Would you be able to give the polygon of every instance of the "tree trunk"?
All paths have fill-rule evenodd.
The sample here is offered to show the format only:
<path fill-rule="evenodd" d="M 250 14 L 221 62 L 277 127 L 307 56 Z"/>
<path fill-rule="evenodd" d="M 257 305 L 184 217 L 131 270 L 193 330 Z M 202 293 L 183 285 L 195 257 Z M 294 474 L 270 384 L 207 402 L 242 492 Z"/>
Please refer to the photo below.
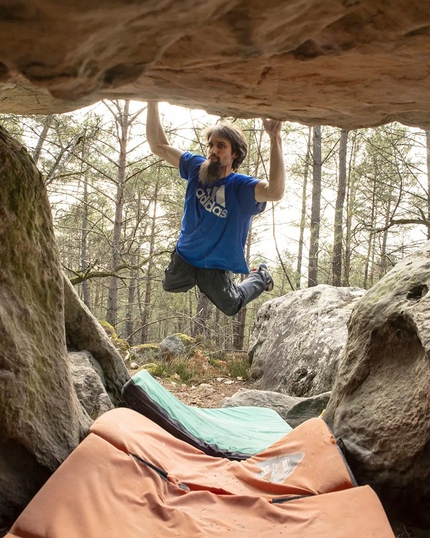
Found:
<path fill-rule="evenodd" d="M 297 265 L 296 270 L 297 274 L 296 281 L 296 289 L 299 289 L 301 285 L 301 276 L 303 255 L 304 243 L 304 236 L 307 217 L 307 213 L 306 209 L 307 205 L 307 188 L 309 169 L 311 154 L 311 143 L 312 127 L 309 127 L 308 132 L 307 149 L 303 177 L 302 199 L 300 225 L 300 232 L 298 246 Z"/>
<path fill-rule="evenodd" d="M 84 273 L 88 267 L 87 250 L 88 252 L 88 232 L 89 234 L 88 225 L 88 178 L 86 173 L 83 173 L 83 188 L 84 186 L 82 205 L 82 221 L 81 244 L 81 271 Z M 91 308 L 90 299 L 90 289 L 88 280 L 84 280 L 82 284 L 83 303 L 89 308 Z M 84 152 L 85 150 L 85 145 L 83 145 L 82 154 L 82 164 L 85 158 Z"/>
<path fill-rule="evenodd" d="M 193 319 L 193 304 L 192 295 L 190 292 L 188 295 L 189 300 L 188 303 L 188 315 L 187 315 L 189 323 L 189 334 L 191 335 L 193 332 L 193 326 L 194 328 Z"/>
<path fill-rule="evenodd" d="M 332 271 L 332 286 L 341 286 L 342 272 L 342 254 L 343 232 L 343 216 L 346 187 L 347 170 L 346 163 L 348 131 L 343 129 L 341 131 L 339 155 L 339 177 L 335 209 L 334 232 Z"/>
<path fill-rule="evenodd" d="M 43 146 L 49 131 L 52 123 L 53 117 L 52 115 L 47 115 L 43 123 L 43 127 L 41 135 L 40 135 L 32 156 L 34 161 L 35 165 L 37 165 Z"/>
<path fill-rule="evenodd" d="M 150 319 L 150 311 L 152 287 L 152 276 L 154 263 L 152 258 L 154 253 L 155 247 L 156 217 L 157 213 L 158 197 L 160 178 L 159 169 L 158 167 L 153 202 L 153 212 L 151 226 L 148 260 L 148 266 L 146 278 L 144 301 L 141 317 L 141 325 L 142 327 L 140 335 L 140 342 L 143 343 L 147 342 L 148 336 L 148 323 Z"/>
<path fill-rule="evenodd" d="M 382 239 L 380 251 L 380 259 L 378 275 L 378 280 L 384 276 L 388 270 L 389 264 L 389 259 L 387 255 L 388 230 L 388 224 L 391 218 L 391 206 L 388 201 L 388 205 L 386 209 L 385 220 L 385 226 L 387 227 L 384 231 L 382 235 Z"/>
<path fill-rule="evenodd" d="M 389 224 L 391 220 L 394 216 L 392 213 L 392 206 L 393 192 L 395 187 L 393 184 L 393 178 L 391 177 L 389 181 L 388 189 L 384 193 L 387 201 L 386 205 L 384 223 L 384 231 L 382 235 L 382 240 L 380 250 L 380 259 L 378 275 L 378 280 L 384 276 L 388 270 L 389 266 L 389 259 L 387 253 L 387 248 L 389 228 Z M 395 212 L 395 204 L 394 208 L 393 212 Z"/>
<path fill-rule="evenodd" d="M 234 349 L 241 350 L 244 348 L 245 334 L 247 308 L 245 305 L 238 313 L 235 317 L 233 326 L 234 330 L 233 337 L 233 345 Z M 250 259 L 252 239 L 252 232 L 253 220 L 251 223 L 247 239 L 245 256 L 248 264 L 250 263 Z M 243 275 L 241 275 L 242 282 L 245 276 Z"/>
<path fill-rule="evenodd" d="M 245 339 L 245 332 L 247 312 L 247 308 L 245 305 L 233 319 L 233 347 L 238 350 L 243 350 Z M 257 141 L 256 151 L 257 151 L 254 168 L 252 172 L 253 177 L 259 177 L 260 164 L 262 163 L 262 158 L 261 149 L 263 137 L 263 130 L 260 130 L 260 135 Z M 251 221 L 246 243 L 245 259 L 246 259 L 248 266 L 250 262 L 252 241 L 253 219 Z M 248 170 L 251 171 L 251 151 L 248 151 Z M 255 133 L 255 119 L 252 125 Z M 241 281 L 243 281 L 246 275 L 241 275 Z M 275 234 L 275 228 L 273 228 L 274 232 Z"/>
<path fill-rule="evenodd" d="M 221 321 L 220 319 L 221 315 L 220 310 L 216 308 L 215 311 L 214 315 L 215 331 L 215 339 L 218 349 L 222 348 L 223 339 L 223 335 L 221 329 Z"/>
<path fill-rule="evenodd" d="M 137 269 L 134 267 L 136 264 L 136 255 L 134 252 L 131 256 L 130 262 L 132 266 L 130 270 L 130 277 L 128 289 L 128 299 L 126 309 L 125 336 L 125 337 L 130 345 L 133 345 L 134 341 L 134 336 L 133 307 L 136 296 L 138 277 Z"/>
<path fill-rule="evenodd" d="M 208 324 L 210 312 L 209 304 L 209 300 L 206 295 L 200 292 L 198 301 L 196 314 L 194 318 L 192 336 L 195 337 L 199 335 L 208 336 Z"/>
<path fill-rule="evenodd" d="M 352 251 L 352 222 L 354 213 L 356 194 L 356 182 L 354 174 L 350 173 L 348 175 L 346 201 L 346 213 L 344 239 L 345 243 L 344 262 L 343 280 L 342 282 L 343 286 L 348 287 L 350 286 L 350 274 Z M 353 132 L 352 142 L 351 147 L 349 169 L 350 171 L 355 169 L 355 160 L 357 151 L 357 137 L 356 132 Z"/>
<path fill-rule="evenodd" d="M 316 286 L 318 283 L 318 264 L 319 244 L 320 222 L 321 190 L 321 170 L 322 166 L 321 151 L 321 127 L 316 125 L 313 129 L 313 177 L 312 198 L 311 221 L 309 258 L 308 281 L 308 287 Z"/>
<path fill-rule="evenodd" d="M 118 266 L 121 259 L 121 235 L 123 220 L 124 191 L 126 180 L 126 169 L 127 149 L 129 126 L 129 101 L 125 101 L 123 110 L 117 119 L 120 130 L 120 152 L 118 166 L 116 202 L 112 246 L 111 267 L 113 272 Z M 106 321 L 115 327 L 117 322 L 118 298 L 118 280 L 116 276 L 110 278 L 106 317 Z"/>
<path fill-rule="evenodd" d="M 246 321 L 246 306 L 239 311 L 233 319 L 234 320 L 233 327 L 233 345 L 234 349 L 238 350 L 242 350 L 244 346 L 245 331 Z"/>
<path fill-rule="evenodd" d="M 375 235 L 372 231 L 375 225 L 376 205 L 376 181 L 374 178 L 372 194 L 372 199 L 369 228 L 370 226 L 368 245 L 365 266 L 363 284 L 363 288 L 366 289 L 372 285 L 373 281 L 373 272 L 374 254 L 375 246 L 374 248 Z"/>

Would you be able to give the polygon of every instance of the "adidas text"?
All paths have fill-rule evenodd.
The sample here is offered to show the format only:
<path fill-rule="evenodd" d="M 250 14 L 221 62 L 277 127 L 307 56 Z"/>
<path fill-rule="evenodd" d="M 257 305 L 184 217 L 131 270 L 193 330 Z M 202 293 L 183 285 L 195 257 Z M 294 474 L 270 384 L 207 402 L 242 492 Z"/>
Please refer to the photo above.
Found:
<path fill-rule="evenodd" d="M 221 218 L 227 218 L 228 211 L 220 205 L 216 203 L 216 201 L 212 198 L 211 193 L 207 194 L 202 188 L 197 188 L 196 195 L 199 200 L 200 204 L 204 207 L 204 209 L 213 214 Z"/>

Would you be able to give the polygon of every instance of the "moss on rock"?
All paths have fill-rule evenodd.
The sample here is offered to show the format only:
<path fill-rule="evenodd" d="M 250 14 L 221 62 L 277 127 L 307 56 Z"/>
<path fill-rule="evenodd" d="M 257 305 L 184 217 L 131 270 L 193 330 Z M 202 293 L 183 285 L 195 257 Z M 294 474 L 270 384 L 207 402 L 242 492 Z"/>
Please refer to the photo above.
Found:
<path fill-rule="evenodd" d="M 105 331 L 109 337 L 118 339 L 118 336 L 114 327 L 106 321 L 104 320 L 98 320 L 100 324 Z"/>
<path fill-rule="evenodd" d="M 129 360 L 134 361 L 141 365 L 143 361 L 144 362 L 152 361 L 158 356 L 159 348 L 159 344 L 153 343 L 147 343 L 143 344 L 131 347 L 129 351 Z"/>
<path fill-rule="evenodd" d="M 195 338 L 189 336 L 183 333 L 176 333 L 176 336 L 178 336 L 184 346 L 188 349 L 196 344 L 196 342 Z"/>

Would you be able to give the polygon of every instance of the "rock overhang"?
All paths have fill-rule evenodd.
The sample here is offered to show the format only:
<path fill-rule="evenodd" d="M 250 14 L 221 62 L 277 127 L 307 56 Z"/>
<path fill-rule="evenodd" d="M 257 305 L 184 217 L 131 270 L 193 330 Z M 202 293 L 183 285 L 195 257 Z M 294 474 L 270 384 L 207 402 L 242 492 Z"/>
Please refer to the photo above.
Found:
<path fill-rule="evenodd" d="M 331 125 L 349 129 L 378 125 L 394 121 L 430 129 L 430 3 L 413 0 L 324 0 L 210 0 L 153 0 L 99 0 L 95 3 L 81 0 L 63 0 L 60 4 L 50 0 L 8 0 L 0 9 L 0 113 L 43 114 L 68 112 L 104 99 L 127 98 L 145 101 L 153 99 L 193 108 L 201 108 L 212 114 L 241 117 L 270 117 L 312 125 Z"/>

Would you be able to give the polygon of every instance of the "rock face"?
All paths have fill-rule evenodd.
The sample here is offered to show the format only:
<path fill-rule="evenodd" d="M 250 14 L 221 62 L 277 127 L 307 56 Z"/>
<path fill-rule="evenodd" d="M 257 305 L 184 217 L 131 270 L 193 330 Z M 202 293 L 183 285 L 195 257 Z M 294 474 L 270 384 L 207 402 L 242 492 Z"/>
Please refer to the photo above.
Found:
<path fill-rule="evenodd" d="M 64 276 L 64 321 L 66 333 L 66 339 L 68 347 L 78 351 L 87 351 L 99 365 L 98 371 L 102 371 L 104 376 L 99 376 L 113 404 L 117 405 L 122 402 L 121 389 L 130 377 L 119 352 L 109 338 L 106 332 L 98 322 L 91 312 L 80 299 L 74 288 L 68 279 Z"/>
<path fill-rule="evenodd" d="M 254 406 L 270 408 L 276 411 L 290 426 L 294 428 L 308 419 L 319 417 L 326 408 L 330 397 L 330 392 L 307 398 L 295 397 L 275 392 L 268 391 L 241 389 L 237 393 L 230 397 L 226 397 L 222 403 L 222 407 Z"/>
<path fill-rule="evenodd" d="M 337 288 L 326 284 L 307 289 L 291 292 L 285 296 L 264 303 L 257 313 L 250 339 L 249 355 L 252 362 L 251 375 L 260 380 L 259 389 L 280 392 L 293 396 L 310 396 L 330 391 L 334 382 L 339 357 L 344 347 L 347 336 L 347 323 L 354 303 L 364 295 L 365 291 L 358 288 Z"/>
<path fill-rule="evenodd" d="M 76 393 L 81 404 L 91 419 L 95 420 L 103 413 L 114 408 L 105 388 L 104 377 L 103 371 L 99 364 L 88 351 L 80 351 L 67 353 L 71 372 Z"/>
<path fill-rule="evenodd" d="M 246 117 L 267 116 L 310 124 L 331 124 L 346 128 L 372 126 L 396 120 L 407 124 L 430 128 L 429 70 L 430 52 L 430 3 L 419 0 L 357 0 L 264 0 L 160 0 L 156 2 L 101 0 L 95 3 L 78 0 L 64 0 L 58 3 L 47 0 L 10 0 L 1 8 L 0 19 L 1 50 L 0 57 L 0 108 L 1 112 L 30 113 L 58 113 L 72 110 L 105 98 L 155 99 L 207 110 L 211 113 Z"/>
<path fill-rule="evenodd" d="M 426 247 L 398 264 L 377 284 L 370 290 L 353 311 L 348 328 L 348 340 L 341 361 L 331 400 L 324 417 L 336 436 L 342 438 L 346 448 L 349 462 L 359 482 L 372 484 L 387 507 L 395 510 L 397 516 L 409 517 L 414 523 L 430 528 L 430 307 L 430 242 Z"/>
<path fill-rule="evenodd" d="M 55 241 L 46 189 L 41 176 L 24 148 L 15 141 L 0 127 L 0 366 L 0 533 L 11 524 L 31 498 L 86 434 L 92 420 L 78 398 L 74 386 L 66 348 L 66 333 L 77 349 L 79 345 L 88 345 L 102 368 L 108 389 L 114 402 L 128 376 L 122 362 L 102 339 L 109 340 L 101 328 L 104 337 L 93 330 L 91 335 L 92 316 L 82 312 L 79 300 L 72 290 L 65 285 Z M 64 304 L 65 290 L 70 302 L 66 310 L 69 318 L 66 323 Z M 85 323 L 87 332 L 79 330 L 80 324 Z"/>
<path fill-rule="evenodd" d="M 0 193 L 0 380 L 1 388 L 0 411 L 0 460 L 2 469 L 0 483 L 0 525 L 19 512 L 48 476 L 65 458 L 85 434 L 91 422 L 82 409 L 76 396 L 67 364 L 63 307 L 64 302 L 63 281 L 44 184 L 25 149 L 20 146 L 0 127 L 0 175 L 2 182 Z"/>
<path fill-rule="evenodd" d="M 167 361 L 185 354 L 186 350 L 185 346 L 178 335 L 174 334 L 170 335 L 163 339 L 159 346 L 159 354 L 161 358 Z"/>

